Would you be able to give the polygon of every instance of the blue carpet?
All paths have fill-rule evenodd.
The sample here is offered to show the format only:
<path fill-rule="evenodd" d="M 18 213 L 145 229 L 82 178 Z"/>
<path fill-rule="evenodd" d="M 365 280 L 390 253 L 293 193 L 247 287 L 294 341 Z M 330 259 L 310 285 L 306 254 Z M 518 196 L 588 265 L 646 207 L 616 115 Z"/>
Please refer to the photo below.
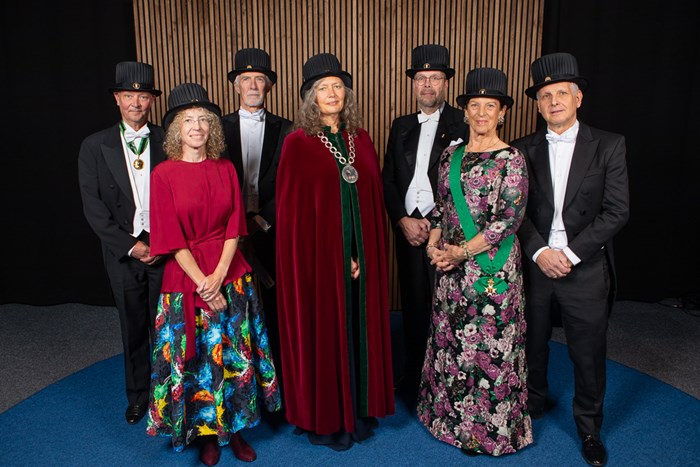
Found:
<path fill-rule="evenodd" d="M 192 447 L 179 454 L 172 451 L 169 438 L 154 438 L 145 434 L 145 421 L 131 427 L 123 421 L 124 399 L 123 392 L 122 355 L 98 363 L 52 385 L 0 415 L 0 466 L 192 466 L 198 464 L 197 449 Z M 375 436 L 345 452 L 338 453 L 324 447 L 310 445 L 304 436 L 294 436 L 291 426 L 285 425 L 276 432 L 264 424 L 243 433 L 257 451 L 258 459 L 253 466 L 443 466 L 461 464 L 511 466 L 535 465 L 542 466 L 584 465 L 571 413 L 573 377 L 565 346 L 552 342 L 550 370 L 551 396 L 557 405 L 543 419 L 534 421 L 535 444 L 516 454 L 498 458 L 465 456 L 457 449 L 434 439 L 404 406 L 399 404 L 395 415 L 381 421 Z M 603 437 L 609 449 L 609 466 L 642 466 L 658 464 L 669 466 L 700 465 L 700 401 L 666 384 L 620 364 L 608 361 L 608 386 Z M 237 462 L 229 449 L 224 449 L 219 466 Z"/>

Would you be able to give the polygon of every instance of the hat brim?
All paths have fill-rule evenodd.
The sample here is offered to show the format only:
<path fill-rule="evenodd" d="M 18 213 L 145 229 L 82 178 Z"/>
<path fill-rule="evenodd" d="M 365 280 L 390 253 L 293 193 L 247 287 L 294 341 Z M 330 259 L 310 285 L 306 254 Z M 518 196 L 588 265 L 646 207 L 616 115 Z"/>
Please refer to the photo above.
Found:
<path fill-rule="evenodd" d="M 121 91 L 144 92 L 152 94 L 156 97 L 160 96 L 163 92 L 161 90 L 153 89 L 135 89 L 131 87 L 113 87 L 108 89 L 108 92 L 111 93 Z"/>
<path fill-rule="evenodd" d="M 413 79 L 416 73 L 423 71 L 427 72 L 432 71 L 439 71 L 444 72 L 448 80 L 455 76 L 455 70 L 452 68 L 410 68 L 406 70 L 406 74 L 409 78 Z"/>
<path fill-rule="evenodd" d="M 582 92 L 586 90 L 588 86 L 588 80 L 583 77 L 563 77 L 565 78 L 552 79 L 548 81 L 536 84 L 530 87 L 525 90 L 525 94 L 529 97 L 536 100 L 537 98 L 537 92 L 543 87 L 548 85 L 557 83 L 562 82 L 572 82 L 578 85 L 579 88 Z"/>
<path fill-rule="evenodd" d="M 220 108 L 216 104 L 205 102 L 195 101 L 197 102 L 191 102 L 177 106 L 167 111 L 163 118 L 163 128 L 166 129 L 168 128 L 177 113 L 182 110 L 195 107 L 200 107 L 205 108 L 213 112 L 218 116 L 221 117 L 222 113 Z"/>
<path fill-rule="evenodd" d="M 237 76 L 244 73 L 251 72 L 257 72 L 265 74 L 270 80 L 273 86 L 275 85 L 277 80 L 277 74 L 273 71 L 268 69 L 257 67 L 253 67 L 251 68 L 241 69 L 237 69 L 229 72 L 227 75 L 228 80 L 232 83 L 234 83 Z"/>
<path fill-rule="evenodd" d="M 313 85 L 317 81 L 324 78 L 334 76 L 338 77 L 342 80 L 346 87 L 352 89 L 352 78 L 350 74 L 344 71 L 329 71 L 324 73 L 319 74 L 312 77 L 303 82 L 300 92 L 301 98 L 304 99 L 306 93 Z"/>
<path fill-rule="evenodd" d="M 468 102 L 472 98 L 476 98 L 483 97 L 496 99 L 500 101 L 502 105 L 507 106 L 509 109 L 512 108 L 514 102 L 513 98 L 509 96 L 505 96 L 501 94 L 495 94 L 492 93 L 488 94 L 464 94 L 457 96 L 456 101 L 460 108 L 464 108 Z"/>

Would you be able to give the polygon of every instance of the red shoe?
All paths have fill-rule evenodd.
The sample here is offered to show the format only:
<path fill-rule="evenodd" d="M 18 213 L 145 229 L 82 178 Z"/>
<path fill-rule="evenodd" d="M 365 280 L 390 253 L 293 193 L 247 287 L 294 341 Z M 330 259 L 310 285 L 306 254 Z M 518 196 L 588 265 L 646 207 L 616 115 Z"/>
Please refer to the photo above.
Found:
<path fill-rule="evenodd" d="M 205 436 L 200 439 L 200 449 L 199 458 L 202 463 L 208 466 L 213 466 L 217 464 L 220 458 L 220 448 L 218 444 L 217 436 Z"/>
<path fill-rule="evenodd" d="M 230 443 L 231 447 L 234 453 L 235 457 L 245 462 L 253 462 L 257 457 L 255 450 L 245 441 L 239 433 L 235 433 L 231 436 Z"/>

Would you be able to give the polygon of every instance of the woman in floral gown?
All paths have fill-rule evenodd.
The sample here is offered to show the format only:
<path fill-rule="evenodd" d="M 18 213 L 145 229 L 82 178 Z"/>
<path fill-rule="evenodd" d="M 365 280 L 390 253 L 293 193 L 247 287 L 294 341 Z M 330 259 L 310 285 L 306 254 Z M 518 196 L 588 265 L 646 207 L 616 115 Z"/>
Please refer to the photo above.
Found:
<path fill-rule="evenodd" d="M 462 449 L 468 454 L 488 454 L 496 456 L 513 452 L 532 443 L 531 419 L 527 412 L 524 303 L 520 245 L 515 235 L 525 212 L 528 182 L 525 160 L 521 154 L 498 137 L 497 131 L 513 101 L 507 94 L 506 76 L 501 71 L 490 68 L 480 68 L 468 72 L 466 93 L 456 99 L 465 110 L 465 120 L 470 126 L 470 143 L 450 147 L 443 153 L 440 164 L 436 206 L 432 212 L 428 254 L 437 271 L 430 333 L 418 397 L 418 414 L 421 421 L 435 437 Z"/>
<path fill-rule="evenodd" d="M 224 147 L 219 107 L 209 101 L 206 91 L 200 85 L 188 83 L 177 86 L 170 93 L 165 121 L 166 132 L 165 149 L 169 159 L 156 166 L 151 177 L 151 254 L 167 256 L 156 321 L 156 334 L 153 346 L 151 389 L 147 429 L 148 434 L 171 436 L 174 450 L 179 451 L 195 439 L 199 441 L 201 461 L 207 465 L 217 464 L 220 454 L 219 445 L 230 444 L 236 457 L 245 461 L 255 460 L 255 452 L 238 433 L 241 429 L 258 425 L 260 416 L 258 402 L 262 401 L 269 411 L 280 409 L 280 396 L 274 367 L 271 360 L 264 320 L 253 285 L 249 267 L 237 247 L 239 237 L 246 234 L 245 213 L 234 167 L 230 160 L 218 158 Z"/>

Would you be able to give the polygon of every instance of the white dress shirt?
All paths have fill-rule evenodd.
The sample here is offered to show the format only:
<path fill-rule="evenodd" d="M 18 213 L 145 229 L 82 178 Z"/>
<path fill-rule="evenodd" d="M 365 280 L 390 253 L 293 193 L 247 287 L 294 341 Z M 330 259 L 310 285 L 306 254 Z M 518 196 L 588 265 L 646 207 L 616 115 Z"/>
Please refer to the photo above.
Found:
<path fill-rule="evenodd" d="M 132 219 L 133 230 L 131 235 L 136 238 L 144 231 L 150 232 L 150 215 L 149 202 L 150 180 L 150 151 L 151 147 L 150 142 L 139 157 L 130 149 L 126 142 L 125 137 L 121 137 L 122 148 L 135 206 L 134 218 Z M 131 133 L 135 133 L 140 136 L 148 138 L 150 131 L 146 125 L 137 132 L 124 121 L 125 129 L 125 134 Z M 140 158 L 143 162 L 143 167 L 139 169 L 134 168 L 134 161 Z M 138 148 L 142 139 L 138 137 L 132 141 Z M 130 256 L 134 247 L 133 247 L 126 253 Z"/>
<path fill-rule="evenodd" d="M 247 212 L 253 212 L 257 213 L 259 210 L 259 190 L 258 183 L 264 137 L 265 123 L 265 109 L 260 109 L 252 113 L 240 107 L 239 112 L 241 139 L 241 149 L 243 169 L 243 185 L 242 190 Z"/>
<path fill-rule="evenodd" d="M 579 127 L 579 123 L 577 119 L 572 126 L 560 135 L 548 129 L 546 136 L 549 142 L 549 163 L 553 186 L 554 206 L 554 213 L 548 243 L 549 248 L 563 251 L 570 261 L 575 265 L 581 261 L 568 246 L 568 240 L 563 219 L 563 210 L 568 178 Z M 536 252 L 533 256 L 534 262 L 546 246 Z"/>
<path fill-rule="evenodd" d="M 428 175 L 428 171 L 433 144 L 437 130 L 441 113 L 444 107 L 444 104 L 437 110 L 431 114 L 426 114 L 421 110 L 417 116 L 421 128 L 416 157 L 414 175 L 407 191 L 405 198 L 405 208 L 409 217 L 417 208 L 424 217 L 435 207 L 433 191 Z"/>

